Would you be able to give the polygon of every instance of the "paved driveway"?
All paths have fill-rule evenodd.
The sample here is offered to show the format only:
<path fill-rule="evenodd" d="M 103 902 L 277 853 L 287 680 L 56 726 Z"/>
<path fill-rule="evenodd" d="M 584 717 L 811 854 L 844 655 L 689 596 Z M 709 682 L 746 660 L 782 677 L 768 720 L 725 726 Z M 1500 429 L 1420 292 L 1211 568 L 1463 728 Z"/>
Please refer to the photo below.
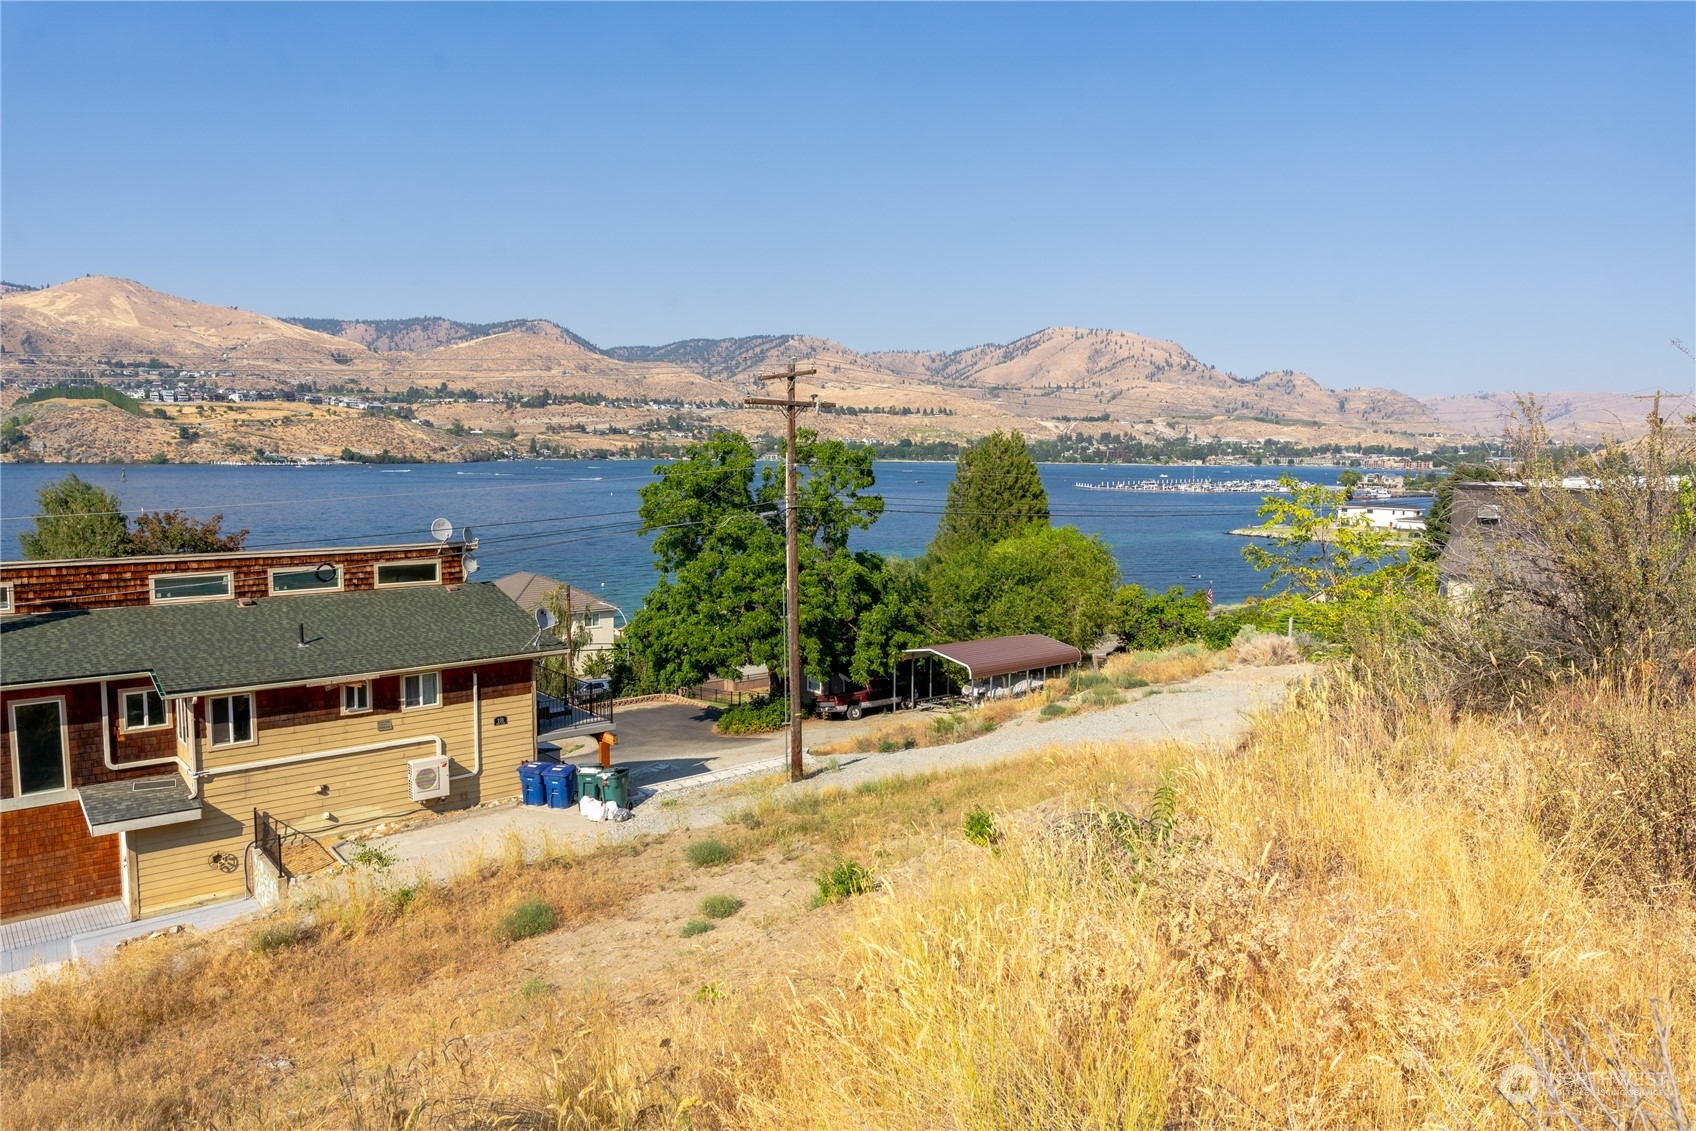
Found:
<path fill-rule="evenodd" d="M 618 740 L 613 752 L 614 764 L 630 766 L 632 785 L 647 785 L 733 768 L 740 765 L 780 756 L 785 749 L 783 733 L 751 738 L 714 735 L 712 725 L 718 716 L 718 709 L 674 704 L 653 704 L 619 710 L 614 717 Z M 584 745 L 566 758 L 584 764 L 595 761 L 594 746 L 580 737 L 553 739 L 544 733 L 540 739 L 559 742 L 566 751 L 576 742 Z"/>

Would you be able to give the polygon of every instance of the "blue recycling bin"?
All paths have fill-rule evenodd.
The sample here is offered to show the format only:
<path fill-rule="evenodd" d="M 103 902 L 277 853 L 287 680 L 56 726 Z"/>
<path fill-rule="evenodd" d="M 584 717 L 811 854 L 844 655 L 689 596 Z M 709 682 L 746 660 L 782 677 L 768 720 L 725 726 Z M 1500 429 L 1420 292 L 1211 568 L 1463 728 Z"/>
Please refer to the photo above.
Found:
<path fill-rule="evenodd" d="M 576 766 L 568 765 L 547 765 L 541 773 L 545 785 L 548 808 L 565 809 L 571 807 L 575 800 L 575 784 Z"/>
<path fill-rule="evenodd" d="M 521 797 L 523 805 L 532 806 L 541 806 L 546 804 L 546 798 L 543 772 L 549 764 L 538 761 L 531 761 L 519 765 L 518 772 L 521 783 Z"/>

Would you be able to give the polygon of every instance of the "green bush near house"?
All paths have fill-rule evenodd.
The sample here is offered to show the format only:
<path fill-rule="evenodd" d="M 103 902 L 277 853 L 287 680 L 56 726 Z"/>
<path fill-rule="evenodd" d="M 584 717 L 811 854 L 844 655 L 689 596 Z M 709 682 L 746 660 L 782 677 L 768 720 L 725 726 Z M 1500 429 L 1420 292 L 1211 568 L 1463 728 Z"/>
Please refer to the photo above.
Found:
<path fill-rule="evenodd" d="M 530 898 L 518 904 L 501 919 L 499 934 L 508 941 L 519 941 L 552 931 L 557 926 L 557 914 L 552 905 L 538 898 Z"/>
<path fill-rule="evenodd" d="M 680 928 L 679 935 L 684 938 L 694 937 L 709 932 L 714 928 L 712 923 L 698 919 L 691 919 Z"/>
<path fill-rule="evenodd" d="M 771 699 L 762 697 L 732 707 L 723 712 L 715 724 L 715 729 L 719 734 L 736 735 L 764 734 L 780 730 L 789 722 L 789 709 L 787 699 Z"/>

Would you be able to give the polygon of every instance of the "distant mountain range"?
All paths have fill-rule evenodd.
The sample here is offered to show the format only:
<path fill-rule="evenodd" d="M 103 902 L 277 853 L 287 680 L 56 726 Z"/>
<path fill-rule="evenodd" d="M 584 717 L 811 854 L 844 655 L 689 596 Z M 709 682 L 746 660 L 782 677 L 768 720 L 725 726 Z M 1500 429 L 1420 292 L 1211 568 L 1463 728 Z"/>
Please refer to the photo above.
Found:
<path fill-rule="evenodd" d="M 1008 343 L 951 351 L 858 352 L 828 338 L 794 335 L 685 340 L 661 345 L 600 348 L 557 322 L 535 319 L 470 324 L 443 317 L 388 319 L 279 318 L 177 298 L 128 280 L 92 276 L 36 290 L 7 285 L 0 297 L 0 375 L 10 380 L 157 360 L 173 368 L 224 375 L 223 381 L 260 388 L 280 382 L 389 390 L 447 385 L 521 394 L 597 395 L 623 402 L 649 400 L 721 406 L 715 422 L 752 432 L 772 429 L 770 414 L 740 407 L 759 373 L 805 358 L 820 371 L 803 386 L 853 410 L 882 413 L 874 429 L 865 415 L 819 420 L 825 434 L 967 438 L 1005 427 L 1041 437 L 1079 428 L 1251 439 L 1276 436 L 1304 443 L 1337 440 L 1414 446 L 1431 434 L 1497 434 L 1504 400 L 1499 394 L 1419 400 L 1391 389 L 1327 389 L 1299 371 L 1276 371 L 1245 379 L 1205 365 L 1175 343 L 1110 329 L 1048 328 Z M 1560 393 L 1552 424 L 1573 436 L 1616 429 L 1643 414 L 1638 402 L 1612 395 Z M 537 425 L 565 425 L 553 416 Z"/>

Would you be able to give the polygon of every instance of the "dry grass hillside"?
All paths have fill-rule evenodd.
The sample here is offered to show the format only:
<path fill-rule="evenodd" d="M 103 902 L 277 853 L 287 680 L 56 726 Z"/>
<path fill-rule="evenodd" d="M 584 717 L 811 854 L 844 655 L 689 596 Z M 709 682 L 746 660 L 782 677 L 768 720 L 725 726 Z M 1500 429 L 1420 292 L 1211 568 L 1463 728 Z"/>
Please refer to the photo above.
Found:
<path fill-rule="evenodd" d="M 369 457 L 384 452 L 408 462 L 450 462 L 491 456 L 502 447 L 494 438 L 471 435 L 455 436 L 402 420 L 339 409 L 280 403 L 169 406 L 137 415 L 101 401 L 51 400 L 23 406 L 19 411 L 28 416 L 29 459 L 51 463 L 141 463 L 161 459 L 173 463 L 247 462 L 259 455 L 292 460 L 339 457 L 345 448 Z"/>
<path fill-rule="evenodd" d="M 329 880 L 304 904 L 229 936 L 140 942 L 89 975 L 70 974 L 5 1004 L 4 1123 L 17 1127 L 890 1128 L 1506 1128 L 1566 1126 L 1542 1115 L 1559 1098 L 1588 1126 L 1624 1126 L 1632 1101 L 1663 1118 L 1676 1079 L 1688 1090 L 1696 1068 L 1696 916 L 1687 887 L 1652 883 L 1639 856 L 1605 853 L 1606 795 L 1564 793 L 1604 733 L 1649 746 L 1692 734 L 1664 709 L 1598 687 L 1570 688 L 1543 723 L 1432 710 L 1334 677 L 1261 718 L 1234 750 L 1104 743 L 1046 750 L 991 767 L 804 790 L 756 791 L 722 823 L 577 855 L 558 846 L 513 844 L 439 885 L 367 869 Z M 1529 1072 L 1538 1107 L 1509 1103 L 1500 1085 L 1524 1095 Z"/>
<path fill-rule="evenodd" d="M 1643 434 L 1649 401 L 1622 393 L 1556 392 L 1540 395 L 1546 426 L 1553 437 L 1587 443 L 1598 443 L 1606 437 L 1632 438 Z M 1466 396 L 1426 398 L 1423 403 L 1445 432 L 1458 435 L 1499 436 L 1517 414 L 1517 397 L 1508 393 L 1482 393 Z M 1665 396 L 1662 403 L 1662 414 L 1673 418 L 1696 414 L 1696 396 Z"/>
<path fill-rule="evenodd" d="M 407 387 L 470 386 L 486 394 L 600 394 L 614 399 L 736 404 L 759 388 L 753 376 L 803 357 L 819 369 L 806 388 L 848 408 L 932 409 L 935 417 L 863 416 L 820 426 L 827 435 L 865 439 L 968 439 L 1011 427 L 1034 437 L 1065 431 L 1084 418 L 1151 438 L 1189 433 L 1244 439 L 1271 437 L 1309 443 L 1340 441 L 1410 445 L 1434 423 L 1420 403 L 1388 390 L 1328 391 L 1300 373 L 1276 373 L 1245 381 L 1202 364 L 1176 344 L 1114 331 L 1061 328 L 1042 331 L 1014 342 L 946 353 L 914 351 L 862 354 L 829 339 L 796 335 L 685 341 L 662 346 L 599 349 L 558 324 L 539 320 L 473 325 L 432 318 L 381 321 L 283 320 L 181 300 L 126 280 L 89 277 L 37 291 L 3 295 L 5 376 L 17 381 L 156 356 L 173 367 L 232 374 L 222 382 L 255 389 L 296 382 L 398 391 Z M 774 426 L 760 413 L 738 413 L 717 422 L 758 434 Z M 620 417 L 618 428 L 641 423 L 638 417 Z"/>

